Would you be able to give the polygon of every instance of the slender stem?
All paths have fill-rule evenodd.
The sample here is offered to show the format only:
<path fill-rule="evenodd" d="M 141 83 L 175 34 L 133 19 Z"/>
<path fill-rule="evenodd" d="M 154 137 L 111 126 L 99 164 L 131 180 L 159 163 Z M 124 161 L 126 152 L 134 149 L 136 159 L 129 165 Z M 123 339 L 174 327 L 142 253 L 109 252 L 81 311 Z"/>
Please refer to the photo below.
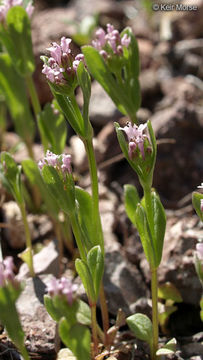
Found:
<path fill-rule="evenodd" d="M 26 78 L 26 82 L 27 86 L 30 96 L 33 108 L 36 118 L 36 120 L 38 116 L 41 111 L 41 108 L 35 86 L 32 76 L 27 76 Z"/>
<path fill-rule="evenodd" d="M 33 264 L 32 248 L 32 244 L 30 232 L 28 223 L 27 218 L 25 207 L 25 205 L 23 202 L 20 206 L 21 213 L 24 226 L 25 231 L 26 243 L 26 247 L 29 251 L 29 268 L 31 276 L 34 277 L 35 275 Z"/>
<path fill-rule="evenodd" d="M 144 192 L 145 206 L 146 210 L 147 218 L 152 235 L 154 238 L 154 228 L 153 211 L 152 206 L 151 191 L 151 187 L 147 186 L 145 187 L 144 188 Z"/>
<path fill-rule="evenodd" d="M 158 338 L 159 334 L 158 323 L 158 290 L 157 273 L 157 269 L 155 268 L 156 269 L 151 269 L 151 283 L 152 303 L 152 316 L 153 336 L 153 342 L 152 355 L 151 353 L 152 360 L 156 360 L 156 352 L 158 349 Z"/>
<path fill-rule="evenodd" d="M 86 254 L 83 243 L 81 236 L 80 227 L 78 223 L 76 215 L 73 212 L 70 216 L 70 220 L 73 231 L 80 254 L 82 260 L 86 262 Z"/>
<path fill-rule="evenodd" d="M 58 260 L 59 264 L 58 263 L 59 269 L 59 278 L 61 275 L 63 270 L 62 266 L 63 250 L 63 240 L 61 235 L 61 231 L 60 224 L 58 221 L 53 220 L 54 224 L 55 232 L 58 242 L 58 246 L 59 254 Z"/>
<path fill-rule="evenodd" d="M 97 167 L 94 150 L 93 146 L 92 139 L 90 140 L 84 140 L 84 143 L 88 158 L 91 180 L 92 193 L 93 207 L 93 214 L 94 218 L 93 220 L 96 227 L 96 235 L 102 237 L 98 240 L 101 246 L 103 252 L 104 250 L 104 242 L 102 229 L 101 224 L 99 209 L 99 197 L 98 184 Z M 106 342 L 108 342 L 107 337 L 107 332 L 109 328 L 109 318 L 105 295 L 104 290 L 103 284 L 101 285 L 100 296 L 100 301 L 102 316 L 103 323 L 103 327 L 105 334 Z"/>
<path fill-rule="evenodd" d="M 90 170 L 91 182 L 92 191 L 93 211 L 94 223 L 95 225 L 97 237 L 100 234 L 102 237 L 102 248 L 103 246 L 103 236 L 102 231 L 99 231 L 99 226 L 101 230 L 101 224 L 99 210 L 99 197 L 98 184 L 97 167 L 94 150 L 93 146 L 92 139 L 90 140 L 85 140 L 84 143 L 88 158 L 89 166 Z"/>
<path fill-rule="evenodd" d="M 91 313 L 92 329 L 92 334 L 94 349 L 94 353 L 93 358 L 95 358 L 95 357 L 98 353 L 98 342 L 97 331 L 97 327 L 96 310 L 96 304 L 94 303 L 95 304 L 90 304 L 91 309 Z"/>
<path fill-rule="evenodd" d="M 108 345 L 108 334 L 107 334 L 109 327 L 109 317 L 107 303 L 105 294 L 104 289 L 103 283 L 101 284 L 100 293 L 100 299 L 102 318 L 103 327 L 105 336 L 105 345 Z"/>

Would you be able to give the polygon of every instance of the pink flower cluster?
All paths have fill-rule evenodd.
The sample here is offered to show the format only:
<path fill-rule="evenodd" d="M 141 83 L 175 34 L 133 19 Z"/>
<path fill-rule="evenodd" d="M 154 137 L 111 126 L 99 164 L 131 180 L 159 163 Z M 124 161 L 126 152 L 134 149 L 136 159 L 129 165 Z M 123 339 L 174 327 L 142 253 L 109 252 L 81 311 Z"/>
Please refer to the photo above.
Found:
<path fill-rule="evenodd" d="M 40 170 L 42 169 L 44 165 L 49 165 L 54 167 L 60 170 L 62 170 L 63 173 L 67 172 L 70 173 L 72 172 L 71 165 L 71 155 L 64 154 L 58 155 L 55 154 L 48 150 L 47 150 L 46 154 L 43 160 L 41 160 L 38 162 L 38 166 Z"/>
<path fill-rule="evenodd" d="M 196 254 L 199 260 L 202 261 L 203 261 L 203 242 L 200 242 L 196 244 Z"/>
<path fill-rule="evenodd" d="M 132 161 L 133 157 L 136 155 L 136 151 L 138 148 L 140 152 L 143 159 L 144 160 L 145 158 L 144 143 L 146 139 L 150 142 L 149 137 L 145 134 L 143 134 L 144 130 L 147 128 L 147 124 L 142 124 L 138 126 L 134 124 L 133 127 L 131 123 L 129 123 L 123 128 L 120 127 L 119 129 L 124 131 L 126 134 L 128 139 L 129 145 L 129 156 Z"/>
<path fill-rule="evenodd" d="M 45 74 L 47 79 L 52 83 L 61 84 L 65 83 L 69 76 L 74 75 L 80 62 L 80 61 L 84 61 L 84 54 L 79 54 L 74 58 L 70 48 L 70 44 L 72 40 L 69 38 L 62 37 L 61 40 L 60 45 L 54 42 L 50 48 L 47 48 L 51 55 L 47 63 L 44 63 L 42 73 Z"/>
<path fill-rule="evenodd" d="M 71 305 L 73 303 L 74 297 L 74 291 L 75 293 L 78 287 L 76 284 L 74 284 L 68 279 L 64 277 L 59 278 L 61 279 L 55 279 L 57 278 L 53 277 L 47 287 L 48 294 L 52 297 L 58 295 L 65 295 L 69 304 Z"/>
<path fill-rule="evenodd" d="M 92 43 L 93 47 L 95 47 L 105 59 L 108 57 L 108 47 L 110 47 L 114 54 L 122 55 L 123 53 L 123 46 L 128 47 L 130 43 L 130 37 L 126 34 L 125 34 L 121 37 L 118 30 L 114 29 L 114 26 L 110 24 L 107 24 L 107 33 L 101 28 L 96 31 L 96 40 L 93 40 Z"/>
<path fill-rule="evenodd" d="M 23 6 L 23 0 L 3 0 L 2 3 L 2 5 L 0 5 L 0 22 L 3 22 L 5 19 L 8 11 L 11 7 L 18 6 Z M 34 10 L 34 6 L 32 5 L 32 1 L 30 1 L 25 9 L 29 17 L 31 17 Z"/>
<path fill-rule="evenodd" d="M 3 262 L 0 262 L 0 287 L 4 286 L 8 281 L 13 281 L 15 276 L 13 272 L 14 266 L 13 259 L 10 255 L 8 258 L 7 256 Z"/>

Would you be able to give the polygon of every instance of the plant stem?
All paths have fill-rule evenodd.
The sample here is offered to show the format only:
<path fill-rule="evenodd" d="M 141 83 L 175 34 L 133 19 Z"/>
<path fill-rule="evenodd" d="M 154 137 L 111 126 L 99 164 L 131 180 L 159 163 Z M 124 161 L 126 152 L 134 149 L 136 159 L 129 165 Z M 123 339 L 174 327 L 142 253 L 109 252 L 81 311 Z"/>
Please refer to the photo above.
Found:
<path fill-rule="evenodd" d="M 90 304 L 91 309 L 91 313 L 92 329 L 92 334 L 94 349 L 94 353 L 93 358 L 95 358 L 95 357 L 98 353 L 98 342 L 97 331 L 97 327 L 96 310 L 96 304 L 94 303 L 95 304 Z"/>
<path fill-rule="evenodd" d="M 84 140 L 84 143 L 88 159 L 90 171 L 91 181 L 92 192 L 93 208 L 93 219 L 96 229 L 96 236 L 99 236 L 100 238 L 98 242 L 101 246 L 102 251 L 104 252 L 104 242 L 102 229 L 101 224 L 99 209 L 99 197 L 98 184 L 97 167 L 94 150 L 93 146 L 92 139 Z M 108 338 L 107 332 L 109 328 L 109 318 L 104 289 L 103 284 L 101 285 L 100 296 L 100 301 L 102 316 L 103 324 L 103 328 L 105 335 L 106 342 L 108 343 L 107 336 Z"/>
<path fill-rule="evenodd" d="M 158 290 L 157 273 L 157 269 L 155 268 L 156 269 L 151 269 L 151 283 L 152 303 L 152 316 L 153 336 L 153 342 L 152 355 L 151 353 L 152 360 L 156 360 L 156 352 L 158 349 L 158 338 L 159 334 L 158 323 Z"/>
<path fill-rule="evenodd" d="M 31 75 L 30 75 L 26 77 L 26 82 L 27 86 L 30 96 L 33 108 L 36 118 L 36 120 L 38 116 L 41 111 L 41 107 L 39 101 L 35 86 L 33 79 Z"/>
<path fill-rule="evenodd" d="M 90 139 L 84 141 L 84 143 L 88 159 L 90 171 L 91 181 L 92 194 L 93 208 L 93 223 L 95 224 L 96 236 L 99 237 L 98 242 L 99 242 L 103 252 L 104 250 L 104 243 L 100 217 L 99 208 L 99 197 L 98 184 L 97 167 L 94 150 L 93 146 L 92 139 L 88 140 Z"/>
<path fill-rule="evenodd" d="M 152 235 L 154 238 L 154 228 L 153 211 L 152 206 L 151 191 L 151 187 L 147 186 L 144 187 L 144 192 L 145 206 L 147 218 Z"/>
<path fill-rule="evenodd" d="M 58 242 L 58 248 L 59 254 L 58 261 L 59 265 L 58 263 L 59 269 L 59 277 L 61 276 L 63 268 L 62 267 L 63 250 L 63 240 L 61 234 L 61 230 L 60 223 L 54 219 L 53 221 L 55 230 L 55 232 Z"/>
<path fill-rule="evenodd" d="M 23 347 L 20 349 L 21 355 L 22 355 L 24 360 L 30 360 L 29 354 L 28 353 L 25 347 Z"/>
<path fill-rule="evenodd" d="M 104 289 L 103 283 L 101 284 L 100 293 L 100 301 L 102 318 L 103 328 L 105 336 L 105 345 L 108 345 L 108 334 L 107 334 L 109 327 L 109 317 L 107 303 L 105 294 Z"/>
<path fill-rule="evenodd" d="M 70 220 L 72 228 L 79 251 L 80 255 L 82 260 L 86 262 L 86 254 L 83 243 L 81 236 L 80 227 L 78 223 L 78 221 L 76 216 L 73 212 L 70 216 Z"/>
<path fill-rule="evenodd" d="M 33 264 L 32 246 L 32 244 L 30 232 L 28 223 L 27 218 L 25 207 L 25 205 L 23 202 L 21 205 L 20 203 L 20 208 L 23 222 L 25 231 L 26 243 L 26 247 L 29 251 L 29 268 L 31 276 L 34 277 L 35 275 Z"/>

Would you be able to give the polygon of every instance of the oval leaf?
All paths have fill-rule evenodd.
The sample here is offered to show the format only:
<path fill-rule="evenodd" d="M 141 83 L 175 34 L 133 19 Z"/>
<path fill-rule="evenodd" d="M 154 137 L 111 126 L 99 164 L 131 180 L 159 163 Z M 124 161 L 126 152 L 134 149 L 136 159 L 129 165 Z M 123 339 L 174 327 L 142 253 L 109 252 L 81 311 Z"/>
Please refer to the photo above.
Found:
<path fill-rule="evenodd" d="M 129 327 L 133 332 L 138 339 L 145 341 L 151 346 L 152 344 L 153 333 L 152 324 L 151 320 L 145 315 L 140 313 L 137 313 L 127 318 L 126 320 Z"/>

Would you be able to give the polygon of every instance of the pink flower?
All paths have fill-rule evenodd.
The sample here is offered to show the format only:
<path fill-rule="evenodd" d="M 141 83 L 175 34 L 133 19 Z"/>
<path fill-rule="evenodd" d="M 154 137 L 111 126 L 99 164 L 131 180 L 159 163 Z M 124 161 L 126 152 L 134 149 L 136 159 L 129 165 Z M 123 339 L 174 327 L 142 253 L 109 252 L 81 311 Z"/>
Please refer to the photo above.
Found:
<path fill-rule="evenodd" d="M 73 54 L 71 53 L 70 44 L 72 40 L 69 38 L 61 37 L 60 45 L 54 42 L 51 47 L 47 48 L 51 55 L 49 59 L 44 63 L 42 73 L 45 74 L 47 79 L 52 83 L 60 84 L 61 85 L 66 84 L 67 78 L 73 76 L 77 70 L 78 64 L 79 66 L 80 61 L 84 61 L 84 54 L 79 54 L 74 58 Z"/>
<path fill-rule="evenodd" d="M 137 149 L 138 148 L 140 152 L 143 159 L 144 160 L 145 159 L 144 144 L 145 140 L 149 140 L 148 136 L 145 134 L 143 134 L 143 133 L 147 126 L 147 124 L 142 124 L 138 126 L 134 124 L 133 127 L 131 123 L 129 123 L 123 128 L 119 127 L 118 129 L 124 131 L 126 134 L 128 139 L 129 145 L 129 156 L 131 160 L 132 160 L 135 154 L 135 152 Z"/>
<path fill-rule="evenodd" d="M 127 36 L 127 34 L 123 34 L 125 35 L 121 38 L 121 45 L 124 45 L 122 46 L 128 47 L 130 43 L 131 40 L 130 37 Z"/>
<path fill-rule="evenodd" d="M 203 260 L 203 242 L 200 242 L 196 244 L 196 253 L 199 260 Z"/>
<path fill-rule="evenodd" d="M 6 257 L 3 262 L 0 262 L 0 285 L 1 287 L 5 285 L 6 285 L 7 282 L 11 281 L 11 282 L 13 281 L 15 276 L 13 271 L 14 269 L 14 264 L 13 259 L 10 255 L 9 257 Z"/>
<path fill-rule="evenodd" d="M 0 6 L 0 22 L 3 22 L 5 20 L 7 13 L 9 10 L 11 8 L 15 6 L 23 6 L 23 0 L 3 0 L 1 5 Z M 32 4 L 32 1 L 30 1 L 25 10 L 30 18 L 33 12 L 34 8 Z"/>
<path fill-rule="evenodd" d="M 73 302 L 74 298 L 74 294 L 76 291 L 78 287 L 76 284 L 74 284 L 68 279 L 64 277 L 60 278 L 62 279 L 57 279 L 54 277 L 53 277 L 47 287 L 47 290 L 50 296 L 63 295 L 65 295 L 67 299 L 68 304 L 71 305 Z"/>
<path fill-rule="evenodd" d="M 203 213 L 203 199 L 201 199 L 200 202 L 200 208 Z"/>
<path fill-rule="evenodd" d="M 30 19 L 32 15 L 34 10 L 34 6 L 32 5 L 32 1 L 30 1 L 27 6 L 26 9 L 27 15 L 28 13 L 28 15 Z"/>
<path fill-rule="evenodd" d="M 69 38 L 62 37 L 61 40 L 61 46 L 62 52 L 67 54 L 71 52 L 71 49 L 69 47 L 72 40 Z"/>
<path fill-rule="evenodd" d="M 67 172 L 70 173 L 72 172 L 71 165 L 71 155 L 64 154 L 60 155 L 57 155 L 48 150 L 47 150 L 46 154 L 43 160 L 41 160 L 38 162 L 38 166 L 41 171 L 44 165 L 47 165 L 52 166 L 60 171 L 60 169 L 63 173 Z"/>
<path fill-rule="evenodd" d="M 64 172 L 68 172 L 70 173 L 72 172 L 71 165 L 71 155 L 67 155 L 63 154 L 62 157 L 62 165 L 61 167 Z"/>
<path fill-rule="evenodd" d="M 114 54 L 122 56 L 123 54 L 123 46 L 128 47 L 130 43 L 130 37 L 126 34 L 125 33 L 121 39 L 121 37 L 118 31 L 119 30 L 116 30 L 112 24 L 107 24 L 107 33 L 101 28 L 96 31 L 96 39 L 92 41 L 92 45 L 97 49 L 104 58 L 105 60 L 109 57 L 105 54 L 109 53 L 110 58 L 112 56 L 112 52 L 109 51 L 109 47 L 110 47 Z M 102 51 L 106 51 L 103 54 Z"/>

